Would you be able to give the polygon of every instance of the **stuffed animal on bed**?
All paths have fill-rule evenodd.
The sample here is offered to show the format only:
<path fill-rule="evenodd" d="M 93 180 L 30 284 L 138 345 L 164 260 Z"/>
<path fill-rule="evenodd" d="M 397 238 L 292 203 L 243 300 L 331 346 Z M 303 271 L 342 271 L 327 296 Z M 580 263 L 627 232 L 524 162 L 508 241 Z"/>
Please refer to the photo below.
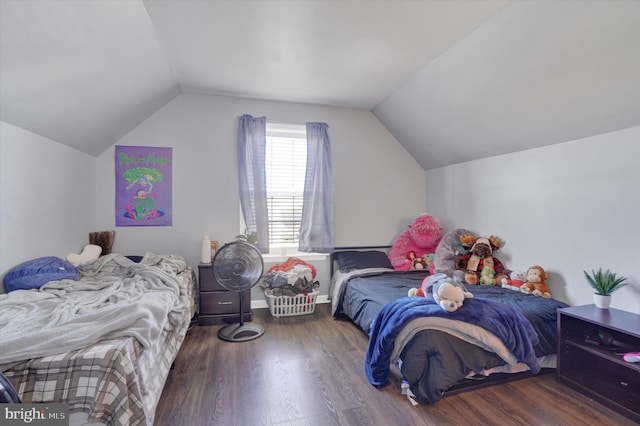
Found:
<path fill-rule="evenodd" d="M 434 260 L 434 273 L 443 273 L 460 281 L 464 281 L 463 271 L 456 268 L 456 259 L 460 256 L 470 253 L 470 247 L 464 246 L 459 238 L 464 235 L 474 235 L 471 231 L 459 228 L 446 233 L 436 249 Z"/>
<path fill-rule="evenodd" d="M 463 246 L 470 246 L 470 252 L 466 254 L 461 255 L 456 258 L 456 269 L 464 271 L 465 277 L 465 281 L 469 284 L 477 284 L 482 270 L 488 267 L 492 268 L 494 275 L 504 272 L 505 268 L 501 261 L 494 257 L 492 254 L 505 244 L 498 237 L 492 236 L 488 238 L 483 237 L 475 238 L 472 234 L 460 236 L 460 240 Z M 472 278 L 474 273 L 477 278 Z"/>
<path fill-rule="evenodd" d="M 428 254 L 421 257 L 417 257 L 415 251 L 410 251 L 407 258 L 411 261 L 412 265 L 411 270 L 428 270 L 433 274 L 433 260 L 434 254 Z"/>
<path fill-rule="evenodd" d="M 72 253 L 67 256 L 67 261 L 75 266 L 79 266 L 80 264 L 85 263 L 89 261 L 94 260 L 99 258 L 102 252 L 102 247 L 98 245 L 90 244 L 84 246 L 82 253 L 78 254 Z"/>
<path fill-rule="evenodd" d="M 463 284 L 456 280 L 444 274 L 434 274 L 424 279 L 422 283 L 421 290 L 425 297 L 432 297 L 441 308 L 448 312 L 453 312 L 462 306 L 465 298 L 473 298 L 473 294 L 467 291 Z"/>
<path fill-rule="evenodd" d="M 416 259 L 420 259 L 427 255 L 434 253 L 438 245 L 442 238 L 442 228 L 436 218 L 428 214 L 422 214 L 416 218 L 409 226 L 407 230 L 400 235 L 393 244 L 389 252 L 388 257 L 395 270 L 410 270 L 413 266 L 413 261 L 409 258 L 410 252 L 414 252 Z"/>
<path fill-rule="evenodd" d="M 525 282 L 526 278 L 526 273 L 521 270 L 517 270 L 509 272 L 510 273 L 500 277 L 497 284 L 499 284 L 504 288 L 510 289 L 516 291 L 521 291 L 521 288 Z"/>
<path fill-rule="evenodd" d="M 526 277 L 526 281 L 521 288 L 522 292 L 536 296 L 546 298 L 551 298 L 551 294 L 550 289 L 546 281 L 548 279 L 548 275 L 542 267 L 538 265 L 534 265 L 527 270 Z"/>
<path fill-rule="evenodd" d="M 435 253 L 431 253 L 423 256 L 423 260 L 427 267 L 426 269 L 428 269 L 431 274 L 433 274 L 435 265 L 434 264 L 434 259 Z"/>
<path fill-rule="evenodd" d="M 408 297 L 432 297 L 432 289 L 433 283 L 437 280 L 442 279 L 447 276 L 444 274 L 436 274 L 434 275 L 430 275 L 426 277 L 422 280 L 421 286 L 418 288 L 413 288 L 408 291 Z"/>
<path fill-rule="evenodd" d="M 472 293 L 467 292 L 461 284 L 453 279 L 440 283 L 436 286 L 434 288 L 433 298 L 444 311 L 453 312 L 462 306 L 464 299 L 473 297 Z"/>
<path fill-rule="evenodd" d="M 424 279 L 420 288 L 413 288 L 409 289 L 408 293 L 408 297 L 426 297 L 425 288 L 427 281 L 429 277 L 428 277 Z"/>
<path fill-rule="evenodd" d="M 441 308 L 449 312 L 453 312 L 458 309 L 462 305 L 465 298 L 473 298 L 473 294 L 467 291 L 463 284 L 459 281 L 450 277 L 445 274 L 439 273 L 427 277 L 423 280 L 420 288 L 416 289 L 410 289 L 407 296 L 428 297 L 432 297 Z"/>
<path fill-rule="evenodd" d="M 480 283 L 481 285 L 485 285 L 492 286 L 496 285 L 495 274 L 493 268 L 490 266 L 486 266 L 481 270 Z"/>

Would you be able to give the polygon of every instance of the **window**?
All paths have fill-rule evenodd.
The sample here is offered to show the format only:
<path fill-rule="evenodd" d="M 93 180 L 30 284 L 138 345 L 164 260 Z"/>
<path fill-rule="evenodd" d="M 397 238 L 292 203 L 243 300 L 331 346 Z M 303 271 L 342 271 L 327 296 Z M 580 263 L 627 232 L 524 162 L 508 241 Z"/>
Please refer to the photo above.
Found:
<path fill-rule="evenodd" d="M 326 123 L 308 121 L 304 126 L 284 125 L 270 122 L 268 133 L 266 117 L 255 117 L 245 114 L 239 117 L 238 136 L 238 169 L 240 205 L 247 232 L 255 233 L 257 237 L 256 245 L 262 253 L 269 253 L 271 248 L 280 247 L 279 254 L 286 254 L 286 248 L 298 246 L 298 250 L 307 253 L 329 253 L 334 249 L 333 181 L 330 143 Z M 272 200 L 267 200 L 267 186 Z M 273 233 L 269 234 L 270 225 L 274 227 Z M 267 137 L 271 140 L 267 149 Z"/>
<path fill-rule="evenodd" d="M 307 152 L 306 127 L 302 125 L 272 123 L 266 122 L 266 148 L 265 163 L 269 233 L 269 249 L 280 249 L 297 248 L 302 214 L 305 173 Z"/>

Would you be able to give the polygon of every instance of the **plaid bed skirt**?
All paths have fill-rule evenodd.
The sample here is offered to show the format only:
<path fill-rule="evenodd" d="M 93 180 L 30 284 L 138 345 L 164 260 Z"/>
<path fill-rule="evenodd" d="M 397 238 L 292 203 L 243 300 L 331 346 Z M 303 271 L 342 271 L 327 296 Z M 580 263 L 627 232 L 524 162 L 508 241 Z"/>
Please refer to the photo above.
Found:
<path fill-rule="evenodd" d="M 22 361 L 3 373 L 13 383 L 23 403 L 37 403 L 56 402 L 69 403 L 69 413 L 83 412 L 87 414 L 89 422 L 98 422 L 109 425 L 135 426 L 140 425 L 153 426 L 156 407 L 172 364 L 181 346 L 196 308 L 195 274 L 189 266 L 180 276 L 186 290 L 190 303 L 179 326 L 170 331 L 164 330 L 158 340 L 147 350 L 133 337 L 101 341 L 89 347 L 65 353 Z"/>

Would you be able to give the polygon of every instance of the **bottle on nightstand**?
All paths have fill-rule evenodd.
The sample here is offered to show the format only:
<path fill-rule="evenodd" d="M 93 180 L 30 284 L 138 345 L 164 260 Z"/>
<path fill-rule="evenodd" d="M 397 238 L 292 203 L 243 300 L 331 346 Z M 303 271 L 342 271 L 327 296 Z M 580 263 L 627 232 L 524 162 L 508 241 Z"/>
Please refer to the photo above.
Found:
<path fill-rule="evenodd" d="M 204 233 L 202 240 L 201 259 L 202 264 L 203 263 L 211 263 L 211 241 L 208 233 Z"/>

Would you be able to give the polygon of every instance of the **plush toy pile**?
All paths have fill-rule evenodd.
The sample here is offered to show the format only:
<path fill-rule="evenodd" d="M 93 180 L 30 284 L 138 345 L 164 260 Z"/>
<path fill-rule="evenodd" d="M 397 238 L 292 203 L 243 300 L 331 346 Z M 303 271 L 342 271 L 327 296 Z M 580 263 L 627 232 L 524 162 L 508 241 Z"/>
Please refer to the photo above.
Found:
<path fill-rule="evenodd" d="M 416 218 L 409 226 L 407 230 L 400 235 L 393 244 L 389 252 L 388 257 L 395 270 L 427 269 L 433 272 L 434 264 L 433 262 L 436 249 L 442 238 L 442 228 L 438 220 L 434 217 L 428 214 L 422 214 Z"/>
<path fill-rule="evenodd" d="M 443 273 L 457 280 L 470 284 L 493 285 L 545 298 L 551 298 L 551 290 L 547 283 L 548 275 L 541 266 L 535 265 L 525 270 L 513 270 L 506 269 L 503 263 L 492 255 L 505 244 L 500 238 L 493 236 L 487 238 L 475 236 L 473 232 L 460 228 L 446 233 L 436 249 L 434 259 L 434 274 Z M 415 288 L 410 295 L 423 295 L 423 290 Z"/>
<path fill-rule="evenodd" d="M 549 276 L 547 272 L 539 265 L 533 265 L 525 271 L 521 270 L 516 270 L 512 271 L 505 269 L 504 272 L 496 276 L 496 284 L 504 288 L 544 298 L 551 298 L 551 290 L 547 283 Z"/>

